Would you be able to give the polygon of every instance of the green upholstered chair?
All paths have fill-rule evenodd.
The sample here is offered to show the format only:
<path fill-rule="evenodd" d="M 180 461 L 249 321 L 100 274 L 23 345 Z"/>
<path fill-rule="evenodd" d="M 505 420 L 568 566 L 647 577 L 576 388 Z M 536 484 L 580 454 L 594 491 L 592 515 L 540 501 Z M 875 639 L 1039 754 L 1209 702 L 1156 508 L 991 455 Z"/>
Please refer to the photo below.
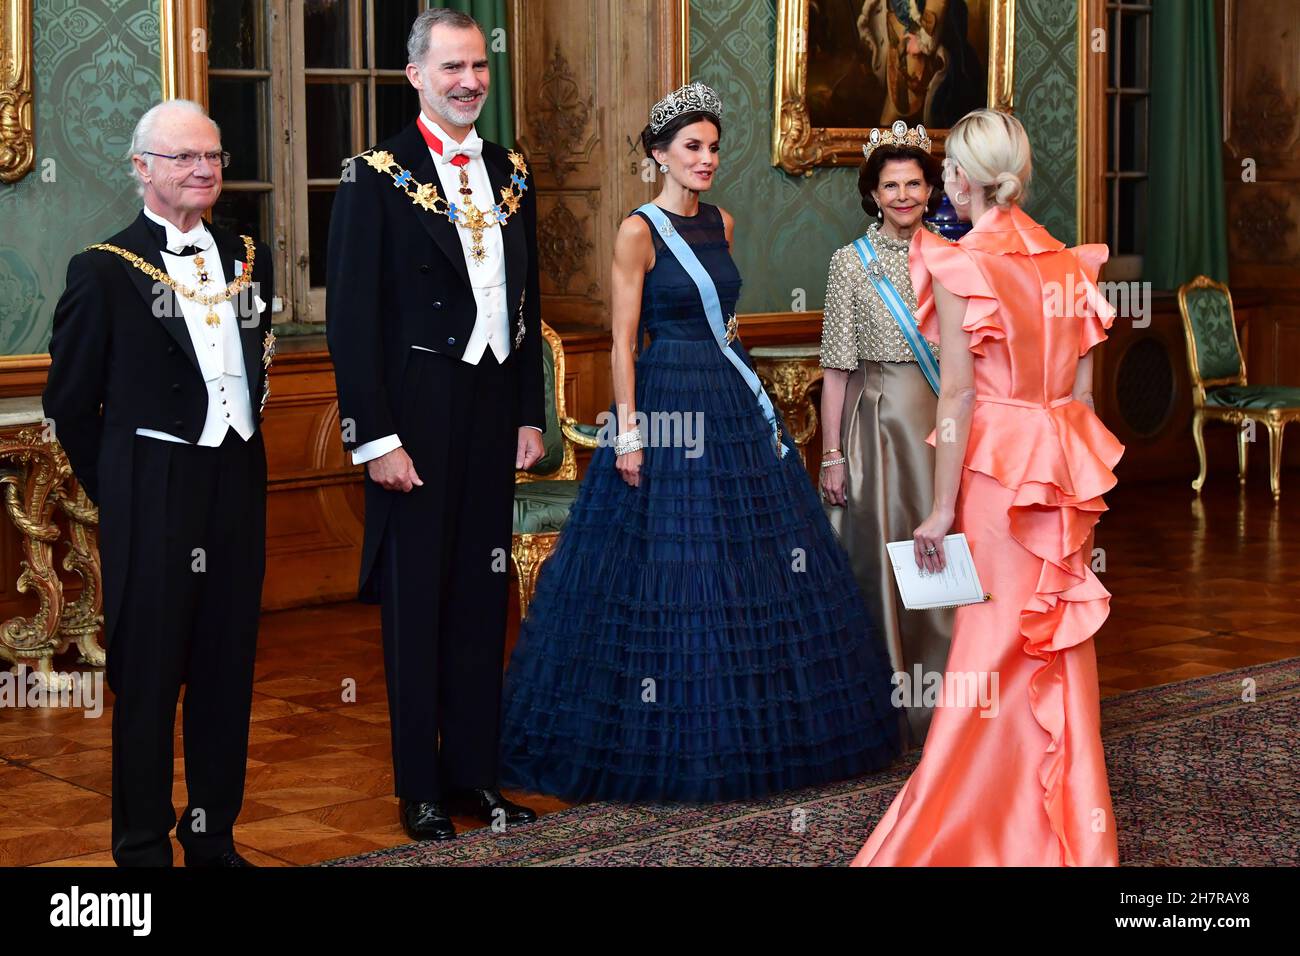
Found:
<path fill-rule="evenodd" d="M 543 457 L 529 470 L 516 472 L 512 550 L 512 560 L 517 572 L 521 618 L 526 615 L 540 568 L 552 552 L 578 491 L 577 467 L 573 446 L 596 448 L 598 443 L 598 426 L 580 424 L 565 415 L 565 361 L 561 336 L 542 322 L 542 354 L 546 403 L 546 425 Z"/>
<path fill-rule="evenodd" d="M 1246 421 L 1261 422 L 1268 429 L 1270 453 L 1270 486 L 1274 499 L 1280 498 L 1280 478 L 1284 429 L 1287 423 L 1300 419 L 1300 388 L 1280 386 L 1249 386 L 1243 352 L 1237 333 L 1231 295 L 1227 286 L 1202 275 L 1179 287 L 1178 298 L 1186 339 L 1194 406 L 1193 434 L 1199 458 L 1200 470 L 1191 487 L 1199 493 L 1205 481 L 1207 466 L 1202 427 L 1207 419 L 1230 422 L 1238 429 L 1239 481 L 1245 485 L 1249 434 L 1243 426 Z"/>

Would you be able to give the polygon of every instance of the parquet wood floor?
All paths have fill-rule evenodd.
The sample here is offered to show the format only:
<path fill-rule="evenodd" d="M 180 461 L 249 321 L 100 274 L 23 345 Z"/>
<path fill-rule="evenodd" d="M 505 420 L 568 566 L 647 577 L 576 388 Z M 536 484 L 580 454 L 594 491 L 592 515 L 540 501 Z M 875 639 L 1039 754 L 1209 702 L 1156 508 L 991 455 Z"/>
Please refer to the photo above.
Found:
<path fill-rule="evenodd" d="M 1275 508 L 1258 474 L 1245 495 L 1229 480 L 1216 477 L 1199 502 L 1185 483 L 1124 486 L 1115 492 L 1096 536 L 1102 581 L 1113 592 L 1112 613 L 1097 638 L 1100 679 L 1104 696 L 1300 654 L 1300 483 L 1287 481 L 1281 505 Z M 245 806 L 236 833 L 240 851 L 261 865 L 301 865 L 407 842 L 395 816 L 377 608 L 345 603 L 265 615 L 257 667 Z M 86 719 L 80 710 L 8 709 L 0 713 L 0 865 L 110 865 L 110 704 L 98 719 Z M 178 721 L 175 804 L 185 803 Z M 543 813 L 564 807 L 561 801 L 531 796 L 526 800 Z M 344 700 L 346 682 L 355 681 L 355 701 Z M 456 821 L 464 829 L 478 824 L 467 819 Z M 76 669 L 71 659 L 55 665 Z"/>

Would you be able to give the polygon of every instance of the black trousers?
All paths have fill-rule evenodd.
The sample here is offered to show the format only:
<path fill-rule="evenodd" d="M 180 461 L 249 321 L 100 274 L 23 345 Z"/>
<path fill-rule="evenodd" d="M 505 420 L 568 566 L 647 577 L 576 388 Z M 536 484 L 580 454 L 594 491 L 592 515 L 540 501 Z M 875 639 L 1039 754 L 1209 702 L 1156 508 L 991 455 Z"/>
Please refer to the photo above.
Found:
<path fill-rule="evenodd" d="M 114 693 L 112 771 L 112 853 L 118 865 L 170 866 L 172 861 L 169 833 L 173 826 L 189 860 L 206 860 L 234 848 L 232 829 L 243 799 L 254 662 L 265 560 L 266 460 L 260 431 L 246 443 L 231 429 L 220 448 L 208 448 L 136 436 L 133 448 L 129 564 L 121 611 L 107 651 L 107 680 Z M 185 775 L 189 801 L 178 826 L 172 801 L 174 716 L 182 683 Z"/>
<path fill-rule="evenodd" d="M 413 350 L 404 376 L 398 426 L 403 445 L 424 485 L 408 493 L 388 492 L 368 481 L 370 495 L 391 496 L 377 562 L 396 795 L 410 801 L 438 800 L 449 790 L 496 786 L 517 431 L 513 424 L 513 361 L 499 365 L 489 350 L 476 366 L 434 353 Z"/>

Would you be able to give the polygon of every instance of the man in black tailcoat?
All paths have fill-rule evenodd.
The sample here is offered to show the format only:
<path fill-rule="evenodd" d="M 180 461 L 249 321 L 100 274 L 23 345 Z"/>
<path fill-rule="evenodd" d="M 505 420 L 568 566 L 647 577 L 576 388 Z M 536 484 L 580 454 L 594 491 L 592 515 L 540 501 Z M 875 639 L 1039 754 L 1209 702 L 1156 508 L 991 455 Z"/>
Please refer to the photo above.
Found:
<path fill-rule="evenodd" d="M 530 822 L 534 811 L 506 800 L 497 789 L 499 718 L 507 607 L 514 472 L 541 459 L 544 421 L 535 199 L 523 158 L 479 137 L 474 127 L 490 87 L 486 38 L 476 20 L 455 11 L 433 8 L 416 18 L 408 44 L 407 76 L 419 95 L 421 113 L 403 132 L 345 163 L 331 218 L 327 282 L 327 332 L 336 374 L 343 439 L 355 463 L 365 463 L 365 532 L 359 587 L 361 601 L 380 602 L 395 779 L 402 823 L 413 839 L 447 839 L 455 836 L 450 814 L 463 811 L 500 825 Z"/>
<path fill-rule="evenodd" d="M 68 267 L 66 288 L 55 309 L 44 410 L 80 484 L 98 506 L 108 681 L 114 695 L 112 737 L 112 854 L 118 865 L 172 865 L 171 827 L 175 826 L 188 866 L 249 866 L 235 850 L 232 828 L 242 806 L 254 664 L 264 567 L 266 466 L 260 423 L 274 341 L 271 330 L 272 262 L 268 247 L 202 221 L 221 193 L 223 167 L 229 162 L 216 126 L 196 103 L 173 99 L 146 111 L 133 133 L 132 161 L 145 209 L 127 229 L 73 257 Z M 182 684 L 187 805 L 178 826 L 173 804 L 173 726 Z"/>

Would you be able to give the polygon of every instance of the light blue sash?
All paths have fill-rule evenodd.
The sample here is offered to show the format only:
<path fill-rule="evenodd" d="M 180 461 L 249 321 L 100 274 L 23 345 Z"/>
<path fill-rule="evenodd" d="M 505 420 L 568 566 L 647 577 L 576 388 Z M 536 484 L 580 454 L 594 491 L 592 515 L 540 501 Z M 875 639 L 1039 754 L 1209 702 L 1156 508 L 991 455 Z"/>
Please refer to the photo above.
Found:
<path fill-rule="evenodd" d="M 639 209 L 654 225 L 666 245 L 697 286 L 714 338 L 724 355 L 739 372 L 758 402 L 767 421 L 773 429 L 774 440 L 779 456 L 783 458 L 789 450 L 782 440 L 774 409 L 756 374 L 744 361 L 727 340 L 726 324 L 714 282 L 689 245 L 675 229 L 665 213 L 655 203 L 647 203 Z"/>
<path fill-rule="evenodd" d="M 910 348 L 913 352 L 922 371 L 936 395 L 940 393 L 940 376 L 939 367 L 904 300 L 878 261 L 878 256 L 867 234 L 855 241 L 854 245 L 869 279 L 894 318 Z"/>

